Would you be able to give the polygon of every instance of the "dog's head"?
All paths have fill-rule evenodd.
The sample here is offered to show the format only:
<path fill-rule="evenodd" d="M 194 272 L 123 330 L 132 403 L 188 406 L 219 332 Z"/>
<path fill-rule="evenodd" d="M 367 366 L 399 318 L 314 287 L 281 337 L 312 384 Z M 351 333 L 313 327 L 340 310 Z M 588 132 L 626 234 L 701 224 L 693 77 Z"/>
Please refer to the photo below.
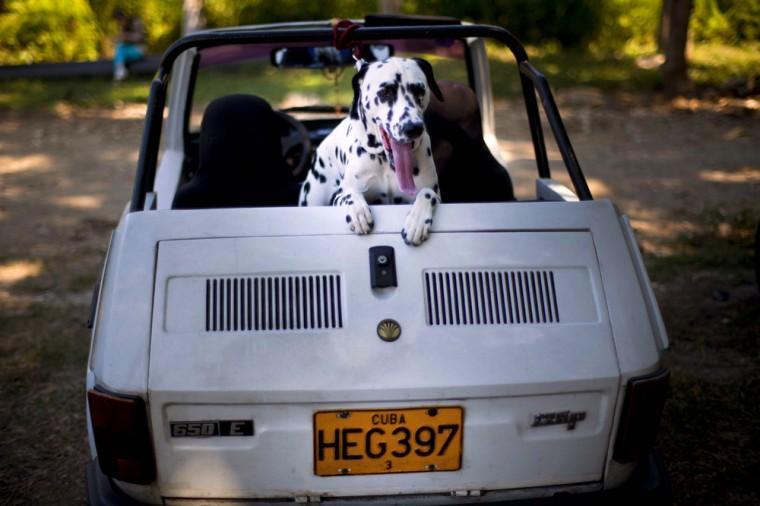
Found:
<path fill-rule="evenodd" d="M 354 97 L 350 115 L 354 119 L 361 119 L 366 125 L 373 124 L 379 132 L 383 146 L 394 167 L 399 170 L 399 181 L 404 191 L 414 192 L 414 186 L 411 177 L 411 152 L 421 144 L 416 142 L 425 131 L 423 114 L 429 102 L 431 91 L 440 100 L 444 100 L 434 77 L 431 65 L 426 61 L 418 58 L 410 59 L 393 57 L 383 61 L 364 64 L 353 79 Z"/>
<path fill-rule="evenodd" d="M 429 103 L 431 90 L 441 101 L 443 98 L 433 75 L 432 66 L 426 61 L 418 58 L 410 59 L 393 57 L 383 61 L 364 64 L 353 79 L 354 97 L 350 116 L 355 119 L 364 118 L 384 130 L 385 134 L 400 142 L 412 142 L 420 136 L 424 130 L 423 113 Z"/>

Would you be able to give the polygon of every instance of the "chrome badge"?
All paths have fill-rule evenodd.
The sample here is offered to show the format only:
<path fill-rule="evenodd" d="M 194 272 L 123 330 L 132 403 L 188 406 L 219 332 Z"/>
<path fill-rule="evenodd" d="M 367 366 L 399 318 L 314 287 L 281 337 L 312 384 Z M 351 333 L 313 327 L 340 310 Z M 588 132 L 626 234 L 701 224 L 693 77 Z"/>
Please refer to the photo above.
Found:
<path fill-rule="evenodd" d="M 377 329 L 377 333 L 380 338 L 385 341 L 390 342 L 397 340 L 401 334 L 401 327 L 398 322 L 392 319 L 384 319 L 378 324 Z"/>
<path fill-rule="evenodd" d="M 534 415 L 533 420 L 532 427 L 537 427 L 553 425 L 566 425 L 567 430 L 574 430 L 578 421 L 579 422 L 585 420 L 586 416 L 586 412 L 584 411 L 573 412 L 569 411 L 564 411 L 558 412 L 543 413 Z"/>

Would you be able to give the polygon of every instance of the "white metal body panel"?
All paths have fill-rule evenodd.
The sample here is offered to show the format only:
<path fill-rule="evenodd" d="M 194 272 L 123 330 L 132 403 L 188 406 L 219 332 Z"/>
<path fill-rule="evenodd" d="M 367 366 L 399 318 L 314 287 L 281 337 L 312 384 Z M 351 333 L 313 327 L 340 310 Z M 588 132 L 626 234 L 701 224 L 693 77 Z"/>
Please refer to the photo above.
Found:
<path fill-rule="evenodd" d="M 177 497 L 288 497 L 298 495 L 343 495 L 442 492 L 464 489 L 488 490 L 596 481 L 601 479 L 618 379 L 618 370 L 608 322 L 602 309 L 600 281 L 590 233 L 579 232 L 437 233 L 434 251 L 407 247 L 398 233 L 376 233 L 357 244 L 356 236 L 266 237 L 161 242 L 159 246 L 149 387 L 152 419 L 156 437 L 160 488 L 164 494 Z M 312 412 L 322 409 L 421 406 L 450 404 L 465 406 L 463 469 L 458 472 L 359 477 L 321 478 L 312 474 Z M 343 329 L 290 331 L 205 331 L 203 284 L 191 283 L 196 277 L 339 271 L 344 281 Z M 551 269 L 555 273 L 561 323 L 435 327 L 426 324 L 422 273 L 424 269 L 449 268 Z M 170 420 L 253 419 L 258 431 L 251 439 L 191 441 L 170 438 Z M 367 247 L 386 244 L 395 247 L 399 287 L 373 291 L 370 287 Z M 529 428 L 535 414 L 563 410 L 587 412 L 587 417 L 573 432 L 561 427 Z M 377 338 L 375 327 L 386 316 L 400 321 L 404 331 L 398 342 L 388 343 Z M 182 279 L 195 295 L 168 289 Z M 209 467 L 202 457 L 212 452 L 215 465 Z M 176 312 L 167 320 L 169 306 Z"/>
<path fill-rule="evenodd" d="M 160 244 L 151 350 L 150 391 L 241 391 L 255 389 L 261 402 L 310 402 L 315 394 L 325 401 L 430 398 L 474 395 L 504 395 L 503 384 L 509 384 L 515 395 L 546 393 L 548 384 L 618 375 L 607 317 L 588 309 L 589 304 L 602 306 L 595 294 L 600 292 L 600 281 L 594 272 L 592 293 L 582 294 L 558 273 L 560 313 L 573 313 L 574 298 L 581 299 L 579 316 L 573 323 L 436 327 L 426 326 L 421 269 L 442 266 L 479 267 L 477 248 L 484 247 L 492 252 L 485 266 L 524 267 L 537 265 L 562 269 L 581 256 L 573 250 L 591 246 L 582 233 L 556 234 L 568 246 L 562 250 L 529 256 L 533 246 L 542 242 L 528 233 L 510 233 L 474 238 L 469 234 L 441 234 L 438 239 L 451 254 L 428 257 L 421 251 L 408 248 L 397 234 L 375 234 L 358 249 L 351 237 L 240 239 L 209 241 L 174 241 Z M 203 301 L 196 294 L 188 296 L 187 312 L 176 317 L 198 323 L 194 330 L 178 327 L 167 330 L 165 314 L 167 280 L 190 275 L 242 275 L 250 273 L 315 272 L 337 269 L 344 273 L 344 329 L 256 332 L 206 332 L 203 326 Z M 373 245 L 393 245 L 396 249 L 399 287 L 382 294 L 370 289 L 367 248 Z M 400 321 L 405 337 L 390 345 L 377 338 L 376 325 L 386 316 Z M 455 252 L 451 246 L 462 239 L 478 246 Z M 498 256 L 493 244 L 515 244 Z M 510 366 L 506 371 L 500 354 L 509 355 Z M 420 375 L 411 382 L 408 375 L 413 369 Z M 283 363 L 294 371 L 282 376 Z M 331 365 L 315 371 L 315 362 Z M 542 234 L 543 242 L 555 234 Z"/>
<path fill-rule="evenodd" d="M 422 493 L 448 493 L 457 490 L 486 490 L 533 487 L 550 484 L 585 483 L 599 480 L 604 461 L 603 455 L 609 427 L 609 397 L 599 392 L 581 392 L 571 395 L 506 398 L 502 397 L 464 400 L 404 401 L 367 404 L 358 403 L 342 404 L 170 404 L 163 407 L 163 416 L 176 420 L 204 419 L 212 411 L 216 417 L 231 419 L 253 418 L 257 435 L 247 438 L 171 439 L 165 434 L 157 438 L 160 453 L 159 486 L 163 495 L 173 497 L 208 497 L 229 498 L 319 496 L 350 496 Z M 326 409 L 391 407 L 415 407 L 426 404 L 464 406 L 465 414 L 462 470 L 453 472 L 327 477 L 316 477 L 313 472 L 312 417 L 314 411 Z M 572 432 L 562 426 L 531 429 L 529 414 L 569 403 L 576 409 L 586 410 L 589 417 Z"/>
<path fill-rule="evenodd" d="M 125 214 L 115 232 L 105 273 L 91 360 L 100 384 L 129 393 L 141 394 L 147 391 L 147 351 L 150 333 L 155 254 L 160 240 L 222 237 L 324 235 L 348 235 L 363 249 L 374 236 L 355 237 L 347 231 L 339 209 L 327 208 L 294 208 L 194 210 L 190 211 L 155 211 Z M 636 267 L 626 244 L 618 217 L 608 200 L 588 202 L 555 202 L 488 204 L 443 204 L 437 213 L 433 231 L 452 232 L 458 231 L 589 230 L 593 238 L 603 285 L 605 303 L 610 312 L 610 323 L 623 379 L 651 371 L 659 362 L 659 350 L 647 311 L 643 292 L 637 281 Z M 376 233 L 398 233 L 409 206 L 375 206 Z M 416 249 L 420 252 L 435 249 L 435 240 Z M 108 335 L 107 342 L 101 342 L 100 335 Z M 125 368 L 125 359 L 132 365 Z"/>
<path fill-rule="evenodd" d="M 587 202 L 556 202 L 440 205 L 430 240 L 417 249 L 404 245 L 398 235 L 409 206 L 374 206 L 375 233 L 361 237 L 348 233 L 339 208 L 293 208 L 154 211 L 125 214 L 116 230 L 106 266 L 91 359 L 94 382 L 111 390 L 145 396 L 149 401 L 159 469 L 160 493 L 165 496 L 204 492 L 188 481 L 181 467 L 207 464 L 210 468 L 241 464 L 247 448 L 223 453 L 196 445 L 178 450 L 166 434 L 166 421 L 172 414 L 217 411 L 248 409 L 256 423 L 255 445 L 280 444 L 276 412 L 299 413 L 356 403 L 401 407 L 430 401 L 466 406 L 465 462 L 458 486 L 505 483 L 504 478 L 483 467 L 487 463 L 506 465 L 498 451 L 484 459 L 480 458 L 495 430 L 510 436 L 504 443 L 527 455 L 540 448 L 543 473 L 524 474 L 516 463 L 510 472 L 510 486 L 521 487 L 552 482 L 552 475 L 577 482 L 607 479 L 606 471 L 615 470 L 610 486 L 626 479 L 631 469 L 614 467 L 610 457 L 620 403 L 615 401 L 628 378 L 649 372 L 658 367 L 662 340 L 657 338 L 647 305 L 652 303 L 637 273 L 639 259 L 632 254 L 615 208 L 606 200 Z M 173 278 L 224 273 L 254 273 L 263 268 L 298 271 L 310 262 L 321 271 L 351 268 L 350 252 L 360 252 L 355 279 L 343 289 L 369 292 L 367 248 L 378 243 L 396 248 L 400 285 L 395 295 L 378 297 L 350 292 L 347 300 L 362 301 L 342 330 L 323 333 L 278 334 L 282 345 L 269 363 L 260 362 L 261 336 L 166 331 L 157 312 L 163 307 L 167 277 L 156 276 L 156 268 L 173 270 Z M 492 261 L 535 267 L 549 265 L 587 267 L 597 315 L 595 322 L 527 327 L 502 332 L 484 326 L 465 329 L 448 327 L 429 330 L 418 307 L 406 308 L 402 299 L 419 297 L 421 283 L 406 284 L 412 270 L 422 266 L 481 267 L 477 254 L 492 255 Z M 588 403 L 589 423 L 580 425 L 569 439 L 552 440 L 561 426 L 544 428 L 547 439 L 526 440 L 528 413 L 540 407 L 523 403 L 542 402 L 548 411 L 561 409 L 551 395 L 568 402 Z M 311 452 L 310 419 L 289 421 L 295 442 L 282 454 L 298 463 L 291 476 L 306 489 L 335 494 L 335 490 L 314 477 L 304 475 L 303 451 Z M 400 312 L 404 335 L 397 343 L 384 343 L 374 336 L 374 325 L 385 315 L 373 312 L 385 306 Z M 431 473 L 418 483 L 409 475 L 393 477 L 393 490 L 438 491 L 450 473 Z M 344 490 L 364 494 L 389 489 L 379 477 L 351 477 Z M 279 249 L 283 243 L 298 243 L 300 236 L 305 247 L 323 255 L 286 254 Z M 224 489 L 222 475 L 213 472 L 206 485 L 217 491 Z M 474 350 L 462 344 L 462 336 L 479 336 L 483 344 Z M 179 247 L 168 266 L 157 252 Z M 282 482 L 271 481 L 267 494 L 285 493 Z M 483 240 L 481 252 L 465 240 L 471 233 Z M 566 455 L 565 468 L 555 467 L 557 455 Z M 183 255 L 180 240 L 195 240 Z M 552 237 L 563 240 L 531 242 L 531 237 Z M 354 366 L 352 378 L 340 377 L 350 364 Z M 260 250 L 269 238 L 279 247 Z M 287 374 L 269 375 L 278 365 Z M 505 356 L 510 360 L 508 369 L 498 359 Z M 297 493 L 293 483 L 286 496 Z M 583 262 L 569 261 L 577 253 Z"/>
<path fill-rule="evenodd" d="M 184 125 L 188 96 L 188 89 L 190 88 L 193 60 L 198 51 L 192 48 L 182 53 L 175 61 L 172 68 L 168 108 L 168 114 L 165 120 L 162 133 L 162 149 L 160 161 L 154 184 L 154 191 L 157 197 L 157 209 L 170 209 L 180 180 L 185 155 L 184 148 Z"/>

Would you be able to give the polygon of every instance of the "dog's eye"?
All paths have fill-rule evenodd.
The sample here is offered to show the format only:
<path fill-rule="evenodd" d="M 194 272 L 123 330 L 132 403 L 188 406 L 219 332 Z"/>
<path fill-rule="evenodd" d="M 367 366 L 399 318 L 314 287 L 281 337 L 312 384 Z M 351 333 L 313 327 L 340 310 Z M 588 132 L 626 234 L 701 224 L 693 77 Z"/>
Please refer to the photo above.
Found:
<path fill-rule="evenodd" d="M 377 94 L 378 99 L 383 102 L 395 102 L 398 90 L 398 84 L 386 84 L 378 89 Z"/>
<path fill-rule="evenodd" d="M 425 87 L 423 84 L 417 83 L 413 83 L 415 84 L 409 84 L 407 87 L 408 90 L 413 96 L 418 97 L 424 96 L 425 92 Z"/>

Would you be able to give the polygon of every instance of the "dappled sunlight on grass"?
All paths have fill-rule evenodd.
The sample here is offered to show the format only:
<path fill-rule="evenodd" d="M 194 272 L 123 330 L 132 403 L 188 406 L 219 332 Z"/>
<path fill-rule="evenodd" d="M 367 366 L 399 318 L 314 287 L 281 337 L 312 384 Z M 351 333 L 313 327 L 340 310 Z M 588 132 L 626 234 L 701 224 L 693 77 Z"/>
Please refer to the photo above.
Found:
<path fill-rule="evenodd" d="M 532 143 L 523 139 L 513 139 L 507 140 L 499 139 L 498 144 L 500 152 L 507 165 L 513 185 L 515 196 L 519 199 L 527 199 L 534 198 L 535 194 L 535 180 L 537 176 L 537 172 Z"/>
<path fill-rule="evenodd" d="M 720 183 L 743 184 L 756 184 L 760 183 L 760 168 L 748 167 L 743 167 L 736 171 L 714 170 L 704 170 L 699 173 L 699 177 L 705 181 Z M 758 198 L 760 198 L 760 185 L 758 188 Z"/>
<path fill-rule="evenodd" d="M 757 76 L 760 72 L 760 43 L 751 44 L 746 42 L 742 47 L 729 46 L 720 44 L 703 44 L 695 45 L 690 49 L 688 54 L 690 69 L 690 77 L 698 84 L 715 86 L 719 87 L 731 78 Z"/>
<path fill-rule="evenodd" d="M 753 266 L 753 256 L 752 251 L 755 231 L 760 215 L 758 209 L 746 209 L 733 213 L 727 213 L 718 209 L 710 209 L 687 221 L 666 219 L 653 213 L 651 220 L 643 219 L 631 220 L 634 228 L 648 234 L 663 234 L 669 241 L 667 252 L 660 249 L 651 250 L 658 256 L 648 262 L 651 277 L 663 279 L 677 274 L 685 269 L 703 269 L 717 271 L 736 269 L 752 270 Z"/>
<path fill-rule="evenodd" d="M 607 183 L 598 178 L 588 177 L 587 182 L 592 195 L 596 198 L 609 198 L 613 196 L 613 191 Z"/>
<path fill-rule="evenodd" d="M 644 252 L 662 257 L 666 257 L 677 253 L 673 243 L 674 239 L 684 234 L 696 232 L 698 228 L 696 224 L 688 220 L 679 220 L 665 217 L 661 211 L 657 209 L 640 208 L 629 211 L 630 223 Z"/>
<path fill-rule="evenodd" d="M 313 105 L 317 103 L 337 106 L 350 104 L 353 96 L 351 81 L 354 71 L 352 67 L 345 67 L 335 74 L 313 69 L 285 68 L 275 68 L 267 61 L 255 61 L 236 65 L 202 68 L 198 77 L 193 100 L 193 108 L 196 113 L 215 98 L 232 93 L 252 93 L 264 98 L 277 107 L 289 107 L 301 105 Z M 437 79 L 467 82 L 466 67 L 463 60 L 427 55 L 433 67 Z"/>
<path fill-rule="evenodd" d="M 284 109 L 298 107 L 303 107 L 322 104 L 319 95 L 295 92 L 290 92 L 279 102 L 278 107 Z"/>
<path fill-rule="evenodd" d="M 614 55 L 591 51 L 571 50 L 547 45 L 527 48 L 532 63 L 546 75 L 555 90 L 575 86 L 592 86 L 607 90 L 650 91 L 659 89 L 661 81 L 657 63 L 662 60 L 656 53 L 633 50 Z M 262 96 L 274 104 L 279 104 L 292 92 L 317 96 L 325 104 L 349 104 L 352 94 L 350 81 L 354 70 L 348 66 L 339 77 L 337 89 L 332 77 L 317 70 L 305 69 L 277 69 L 265 60 L 240 65 L 202 69 L 202 76 L 196 91 L 196 104 L 204 105 L 217 96 L 232 93 L 252 93 Z M 0 81 L 0 109 L 22 109 L 52 107 L 60 103 L 87 107 L 147 102 L 150 81 L 146 78 L 132 78 L 115 85 L 109 79 L 49 79 L 30 79 Z M 690 75 L 698 87 L 721 87 L 728 79 L 756 75 L 760 66 L 760 45 L 745 44 L 741 47 L 712 44 L 697 44 L 690 48 Z M 494 95 L 499 98 L 511 97 L 520 94 L 519 76 L 513 57 L 505 47 L 489 42 L 487 48 L 491 69 Z M 467 82 L 465 65 L 459 60 L 428 55 L 438 79 Z"/>
<path fill-rule="evenodd" d="M 77 107 L 61 102 L 59 102 L 52 110 L 58 118 L 69 120 L 79 117 L 86 118 L 96 118 L 112 120 L 143 120 L 146 114 L 147 106 L 145 103 L 119 103 L 110 108 L 96 107 L 98 108 L 85 108 Z"/>
<path fill-rule="evenodd" d="M 677 97 L 669 104 L 674 108 L 680 110 L 693 112 L 702 111 L 709 111 L 721 113 L 740 114 L 748 114 L 760 112 L 760 100 L 753 98 L 745 98 L 723 97 L 713 100 L 707 100 L 694 97 L 689 98 L 685 97 Z"/>
<path fill-rule="evenodd" d="M 130 147 L 124 147 L 120 149 L 114 149 L 97 154 L 97 160 L 103 162 L 129 162 L 131 166 L 135 166 L 139 157 L 139 152 Z"/>
<path fill-rule="evenodd" d="M 32 171 L 43 172 L 50 169 L 52 161 L 48 155 L 37 153 L 24 156 L 12 156 L 0 155 L 0 175 Z"/>
<path fill-rule="evenodd" d="M 640 68 L 647 70 L 655 69 L 664 63 L 665 59 L 664 55 L 660 54 L 648 54 L 646 55 L 637 57 L 635 61 L 636 65 Z"/>
<path fill-rule="evenodd" d="M 43 263 L 38 260 L 12 260 L 0 264 L 0 285 L 11 285 L 32 277 L 39 276 L 43 269 Z"/>
<path fill-rule="evenodd" d="M 54 107 L 59 102 L 80 106 L 90 107 L 95 106 L 112 106 L 120 103 L 133 102 L 146 102 L 149 94 L 149 80 L 133 79 L 114 85 L 110 80 L 100 79 L 58 79 L 52 80 L 30 79 L 0 81 L 0 109 L 22 109 Z"/>
<path fill-rule="evenodd" d="M 650 91 L 658 86 L 660 78 L 655 68 L 643 68 L 637 64 L 637 55 L 604 55 L 587 51 L 567 49 L 563 50 L 557 46 L 547 45 L 542 47 L 530 46 L 526 48 L 532 64 L 549 79 L 550 83 L 554 90 L 574 86 L 592 86 L 610 90 L 627 90 Z M 491 69 L 494 92 L 497 96 L 507 96 L 519 94 L 520 86 L 517 69 L 513 57 L 506 49 L 489 43 L 487 47 Z"/>
<path fill-rule="evenodd" d="M 193 98 L 193 108 L 196 112 L 215 98 L 234 93 L 247 93 L 257 95 L 278 106 L 288 97 L 295 93 L 305 96 L 316 97 L 322 104 L 349 104 L 352 98 L 351 77 L 353 73 L 352 69 L 346 69 L 338 77 L 337 81 L 331 76 L 317 70 L 305 69 L 280 69 L 273 67 L 269 62 L 258 61 L 235 65 L 203 68 L 199 73 Z"/>
<path fill-rule="evenodd" d="M 102 198 L 94 195 L 71 195 L 69 196 L 65 196 L 54 198 L 53 202 L 60 206 L 78 209 L 97 209 L 101 207 L 103 203 Z"/>

